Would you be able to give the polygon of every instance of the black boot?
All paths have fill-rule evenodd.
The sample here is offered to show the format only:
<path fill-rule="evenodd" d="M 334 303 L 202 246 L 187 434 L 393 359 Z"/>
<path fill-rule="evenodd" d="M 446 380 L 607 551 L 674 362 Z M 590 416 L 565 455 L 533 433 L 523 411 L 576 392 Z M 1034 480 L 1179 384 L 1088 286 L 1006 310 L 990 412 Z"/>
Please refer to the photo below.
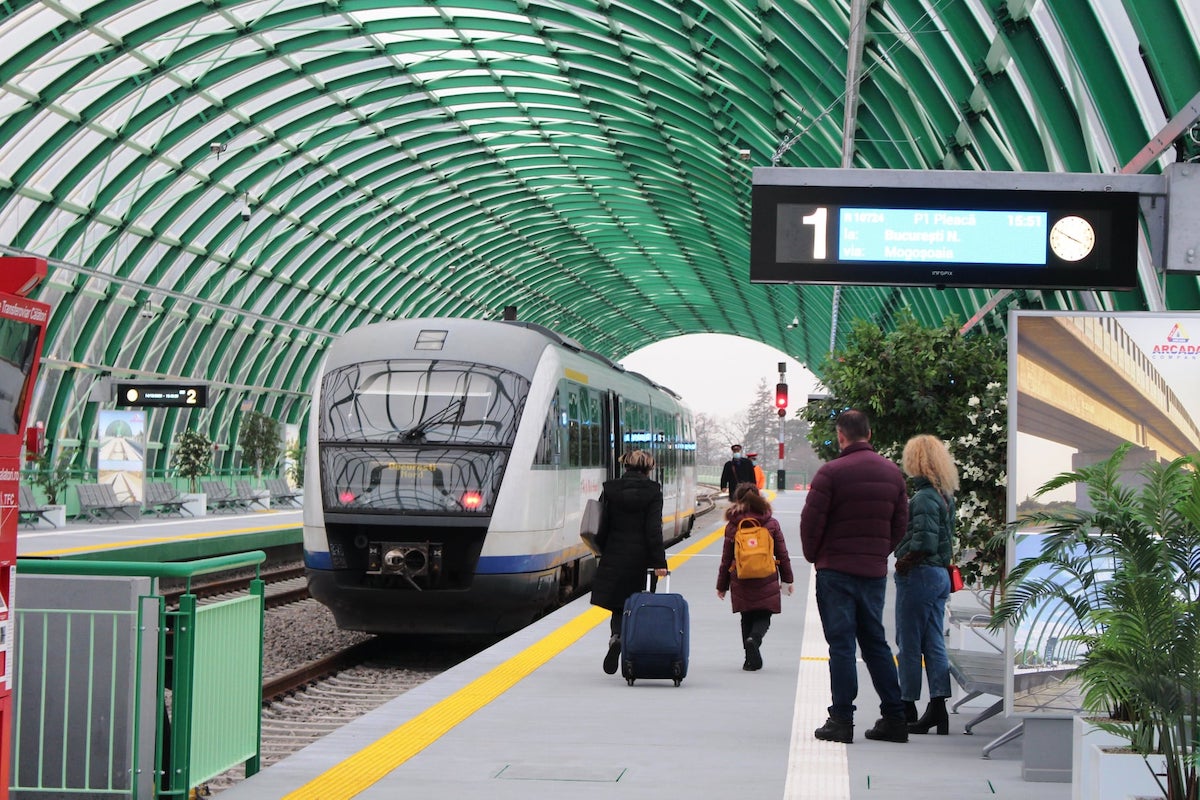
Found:
<path fill-rule="evenodd" d="M 867 739 L 886 741 L 898 743 L 908 742 L 909 730 L 903 716 L 886 716 L 879 719 L 873 728 L 866 731 L 864 735 Z"/>
<path fill-rule="evenodd" d="M 747 636 L 744 641 L 746 657 L 743 669 L 747 671 L 755 671 L 761 669 L 763 665 L 759 640 L 752 636 Z"/>
<path fill-rule="evenodd" d="M 936 728 L 937 735 L 948 735 L 949 723 L 945 697 L 932 697 L 925 711 L 917 721 L 908 725 L 909 733 L 920 734 L 927 734 L 932 728 Z"/>
<path fill-rule="evenodd" d="M 915 701 L 903 701 L 905 709 L 905 717 L 906 723 L 910 725 L 917 722 L 918 714 Z"/>
<path fill-rule="evenodd" d="M 820 740 L 847 743 L 853 742 L 853 721 L 838 719 L 830 716 L 825 723 L 814 731 L 814 736 Z"/>
<path fill-rule="evenodd" d="M 613 634 L 610 639 L 607 653 L 603 661 L 603 669 L 606 674 L 615 674 L 618 669 L 621 649 L 621 644 L 619 635 Z"/>

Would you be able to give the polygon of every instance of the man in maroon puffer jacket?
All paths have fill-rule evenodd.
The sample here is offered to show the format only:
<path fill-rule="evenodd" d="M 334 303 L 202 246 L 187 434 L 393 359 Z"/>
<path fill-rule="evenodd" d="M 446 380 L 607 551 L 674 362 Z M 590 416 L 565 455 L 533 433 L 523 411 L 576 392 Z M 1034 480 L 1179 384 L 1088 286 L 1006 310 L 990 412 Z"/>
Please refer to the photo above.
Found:
<path fill-rule="evenodd" d="M 804 557 L 816 566 L 816 599 L 829 652 L 832 702 L 827 722 L 814 732 L 817 739 L 847 743 L 853 741 L 853 717 L 858 688 L 855 642 L 861 647 L 863 659 L 880 700 L 882 718 L 865 734 L 866 738 L 906 743 L 908 734 L 895 663 L 886 638 L 882 620 L 889 556 L 906 531 L 908 502 L 905 481 L 897 465 L 874 452 L 869 422 L 864 413 L 849 409 L 840 414 L 836 424 L 840 455 L 820 468 L 813 478 L 801 517 L 801 540 Z"/>

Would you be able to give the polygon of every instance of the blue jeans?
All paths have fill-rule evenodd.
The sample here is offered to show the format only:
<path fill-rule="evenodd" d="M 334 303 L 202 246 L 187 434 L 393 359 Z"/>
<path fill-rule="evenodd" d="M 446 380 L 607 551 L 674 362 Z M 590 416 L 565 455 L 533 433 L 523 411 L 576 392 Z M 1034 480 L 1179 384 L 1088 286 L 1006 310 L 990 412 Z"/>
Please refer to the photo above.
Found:
<path fill-rule="evenodd" d="M 951 693 L 949 665 L 944 640 L 944 612 L 949 593 L 949 578 L 945 567 L 922 565 L 913 568 L 907 575 L 895 575 L 896 594 L 896 628 L 901 696 L 906 701 L 920 700 L 922 681 L 922 660 L 929 685 L 930 697 L 949 697 Z"/>
<path fill-rule="evenodd" d="M 816 600 L 826 640 L 828 644 L 832 702 L 828 710 L 831 717 L 841 720 L 852 720 L 858 691 L 858 678 L 856 658 L 856 640 L 880 702 L 882 716 L 904 716 L 904 706 L 901 699 L 896 667 L 883 627 L 882 616 L 886 592 L 886 578 L 864 578 L 828 569 L 816 571 Z"/>

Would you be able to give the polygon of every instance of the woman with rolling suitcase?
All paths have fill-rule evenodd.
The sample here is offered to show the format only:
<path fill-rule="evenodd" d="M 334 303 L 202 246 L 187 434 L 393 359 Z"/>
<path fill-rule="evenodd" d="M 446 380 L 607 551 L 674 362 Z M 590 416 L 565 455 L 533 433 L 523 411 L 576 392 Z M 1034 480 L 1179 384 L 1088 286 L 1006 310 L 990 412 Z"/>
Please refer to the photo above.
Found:
<path fill-rule="evenodd" d="M 593 583 L 590 603 L 611 611 L 610 638 L 603 666 L 605 673 L 615 674 L 620 664 L 622 615 L 627 597 L 644 590 L 647 570 L 654 570 L 657 577 L 667 576 L 667 565 L 662 526 L 663 495 L 661 485 L 649 477 L 655 463 L 653 455 L 641 450 L 633 450 L 623 457 L 624 474 L 619 478 L 604 483 L 600 500 L 602 508 L 600 529 L 595 539 L 602 553 Z"/>

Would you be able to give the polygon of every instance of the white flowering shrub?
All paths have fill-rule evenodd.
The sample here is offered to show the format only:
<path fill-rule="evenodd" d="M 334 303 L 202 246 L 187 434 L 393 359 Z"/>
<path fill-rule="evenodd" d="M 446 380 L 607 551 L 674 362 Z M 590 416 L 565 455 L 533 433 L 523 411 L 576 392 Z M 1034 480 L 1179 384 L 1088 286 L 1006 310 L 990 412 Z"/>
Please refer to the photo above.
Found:
<path fill-rule="evenodd" d="M 950 318 L 939 328 L 925 328 L 906 311 L 900 312 L 893 330 L 885 333 L 875 322 L 854 321 L 843 347 L 832 353 L 817 372 L 829 393 L 829 399 L 809 403 L 800 413 L 810 424 L 810 444 L 826 461 L 837 454 L 835 423 L 837 412 L 850 407 L 867 413 L 872 425 L 872 443 L 878 452 L 898 462 L 905 443 L 914 435 L 928 433 L 943 438 L 956 461 L 961 483 L 956 499 L 958 516 L 956 558 L 969 585 L 995 586 L 1002 577 L 1005 560 L 1001 533 L 1005 524 L 1007 473 L 1007 370 L 1006 343 L 1002 336 L 977 332 L 959 337 L 960 322 Z"/>

